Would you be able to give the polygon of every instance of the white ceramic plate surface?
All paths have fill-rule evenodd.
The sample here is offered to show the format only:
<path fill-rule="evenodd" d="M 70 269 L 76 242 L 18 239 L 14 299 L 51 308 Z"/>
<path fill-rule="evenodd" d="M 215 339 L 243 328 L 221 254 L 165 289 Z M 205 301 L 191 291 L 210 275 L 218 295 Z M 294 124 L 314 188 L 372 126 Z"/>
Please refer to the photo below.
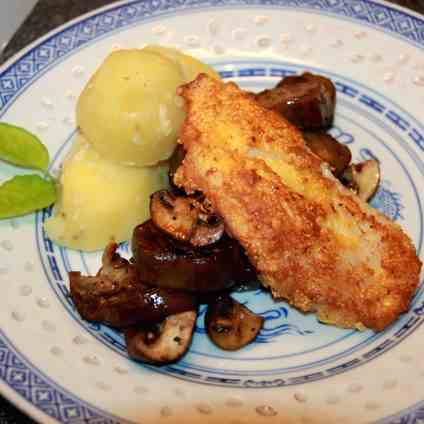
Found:
<path fill-rule="evenodd" d="M 64 249 L 50 242 L 43 231 L 43 221 L 51 214 L 50 210 L 30 216 L 0 222 L 0 387 L 3 394 L 39 421 L 103 423 L 128 422 L 201 423 L 419 423 L 424 416 L 424 363 L 422 359 L 424 307 L 424 287 L 418 290 L 409 312 L 381 334 L 343 330 L 319 324 L 313 315 L 302 315 L 284 303 L 276 303 L 262 291 L 241 293 L 236 296 L 266 318 L 265 328 L 255 343 L 238 352 L 226 353 L 215 348 L 205 336 L 201 313 L 191 351 L 175 365 L 159 368 L 140 365 L 127 358 L 121 335 L 106 327 L 88 324 L 80 319 L 69 297 L 67 272 L 72 269 L 94 274 L 100 265 L 100 254 L 88 254 Z M 40 136 L 51 152 L 53 174 L 57 171 L 75 136 L 75 101 L 87 80 L 109 52 L 116 48 L 139 47 L 152 43 L 176 46 L 212 64 L 224 78 L 236 81 L 244 89 L 258 90 L 273 86 L 283 76 L 308 70 L 330 76 L 338 89 L 337 115 L 332 134 L 350 147 L 356 160 L 374 157 L 381 161 L 383 181 L 372 204 L 404 227 L 423 259 L 424 103 L 424 18 L 382 2 L 363 0 L 176 0 L 126 1 L 85 16 L 38 41 L 5 65 L 0 72 L 0 119 L 26 128 Z M 0 175 L 4 178 L 23 171 L 1 164 Z M 121 254 L 128 255 L 128 245 L 121 245 Z"/>

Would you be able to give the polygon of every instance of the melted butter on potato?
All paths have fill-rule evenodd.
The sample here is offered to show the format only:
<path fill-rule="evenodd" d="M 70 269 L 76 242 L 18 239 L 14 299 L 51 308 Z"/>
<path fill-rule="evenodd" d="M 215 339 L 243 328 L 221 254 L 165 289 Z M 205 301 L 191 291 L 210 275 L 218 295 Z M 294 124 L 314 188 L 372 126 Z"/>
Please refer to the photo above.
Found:
<path fill-rule="evenodd" d="M 184 106 L 175 101 L 177 87 L 186 82 L 181 67 L 165 56 L 141 50 L 117 50 L 109 55 L 90 80 L 81 94 L 77 106 L 77 123 L 86 138 L 103 158 L 126 165 L 143 166 L 152 165 L 169 158 L 175 147 L 181 125 L 184 118 Z"/>
<path fill-rule="evenodd" d="M 80 136 L 64 163 L 60 180 L 59 201 L 56 205 L 54 216 L 45 222 L 45 229 L 49 237 L 58 244 L 77 249 L 88 251 L 102 249 L 112 239 L 118 242 L 129 239 L 135 226 L 143 222 L 149 218 L 149 198 L 151 193 L 167 186 L 167 167 L 162 165 L 158 166 L 138 168 L 119 165 L 103 158 Z"/>

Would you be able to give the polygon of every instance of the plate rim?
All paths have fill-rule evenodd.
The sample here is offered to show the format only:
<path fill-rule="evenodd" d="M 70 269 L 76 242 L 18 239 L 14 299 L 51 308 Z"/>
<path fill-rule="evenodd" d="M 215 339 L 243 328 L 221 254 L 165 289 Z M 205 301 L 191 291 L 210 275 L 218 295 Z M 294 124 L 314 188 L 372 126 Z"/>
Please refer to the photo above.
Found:
<path fill-rule="evenodd" d="M 135 4 L 140 2 L 140 0 L 116 0 L 116 1 L 105 6 L 101 6 L 72 19 L 65 23 L 49 31 L 45 34 L 32 41 L 32 42 L 15 53 L 0 65 L 0 76 L 24 56 L 34 49 L 65 30 L 88 19 L 114 9 L 118 9 L 125 5 Z M 395 10 L 418 19 L 424 22 L 424 15 L 406 7 L 391 3 L 386 0 L 357 0 L 360 2 L 380 5 L 386 8 Z M 422 46 L 420 43 L 414 42 L 404 37 L 402 37 L 405 41 L 413 43 L 416 47 L 420 47 L 424 49 L 424 40 Z M 223 0 L 236 7 L 240 1 L 241 4 L 242 1 L 237 0 L 233 3 L 228 0 Z M 259 4 L 253 4 L 249 5 L 253 8 L 259 6 Z M 277 6 L 277 4 L 266 3 L 266 5 Z M 222 5 L 223 2 L 217 1 L 217 5 Z M 297 6 L 290 6 L 290 8 L 294 8 Z M 264 4 L 266 0 L 261 0 Z M 386 31 L 391 33 L 394 31 Z"/>

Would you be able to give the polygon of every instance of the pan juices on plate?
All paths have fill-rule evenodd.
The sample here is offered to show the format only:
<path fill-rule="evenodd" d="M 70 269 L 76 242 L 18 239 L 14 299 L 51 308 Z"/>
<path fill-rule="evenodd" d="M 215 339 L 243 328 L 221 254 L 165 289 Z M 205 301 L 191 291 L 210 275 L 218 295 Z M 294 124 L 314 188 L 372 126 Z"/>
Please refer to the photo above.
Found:
<path fill-rule="evenodd" d="M 227 231 L 241 243 L 258 272 L 261 282 L 270 289 L 274 297 L 284 299 L 304 312 L 316 312 L 320 321 L 348 328 L 382 330 L 407 310 L 418 285 L 421 265 L 412 242 L 399 226 L 361 200 L 334 177 L 326 163 L 308 149 L 300 132 L 276 112 L 266 110 L 257 103 L 252 96 L 242 91 L 233 83 L 226 84 L 202 74 L 194 81 L 181 87 L 178 92 L 186 101 L 186 118 L 183 124 L 180 139 L 187 153 L 173 180 L 189 192 L 201 190 L 224 220 Z"/>

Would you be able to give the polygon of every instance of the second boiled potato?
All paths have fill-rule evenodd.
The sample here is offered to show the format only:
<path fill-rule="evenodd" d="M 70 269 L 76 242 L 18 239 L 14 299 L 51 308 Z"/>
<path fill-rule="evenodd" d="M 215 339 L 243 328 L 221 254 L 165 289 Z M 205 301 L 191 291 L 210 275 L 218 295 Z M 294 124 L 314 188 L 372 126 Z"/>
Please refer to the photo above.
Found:
<path fill-rule="evenodd" d="M 153 167 L 130 167 L 120 165 L 102 158 L 84 138 L 79 136 L 63 165 L 59 181 L 59 197 L 54 210 L 54 216 L 48 219 L 44 225 L 48 236 L 58 244 L 74 249 L 89 251 L 102 249 L 111 241 L 119 242 L 130 239 L 135 226 L 150 218 L 149 199 L 151 194 L 168 186 L 167 167 L 161 164 Z"/>
<path fill-rule="evenodd" d="M 83 134 L 100 154 L 105 158 L 122 164 L 140 166 L 152 165 L 169 158 L 175 147 L 180 127 L 184 117 L 184 104 L 176 95 L 177 87 L 184 83 L 185 79 L 180 66 L 164 56 L 140 50 L 132 49 L 117 51 L 109 55 L 91 79 L 80 96 L 77 107 L 77 122 Z"/>

